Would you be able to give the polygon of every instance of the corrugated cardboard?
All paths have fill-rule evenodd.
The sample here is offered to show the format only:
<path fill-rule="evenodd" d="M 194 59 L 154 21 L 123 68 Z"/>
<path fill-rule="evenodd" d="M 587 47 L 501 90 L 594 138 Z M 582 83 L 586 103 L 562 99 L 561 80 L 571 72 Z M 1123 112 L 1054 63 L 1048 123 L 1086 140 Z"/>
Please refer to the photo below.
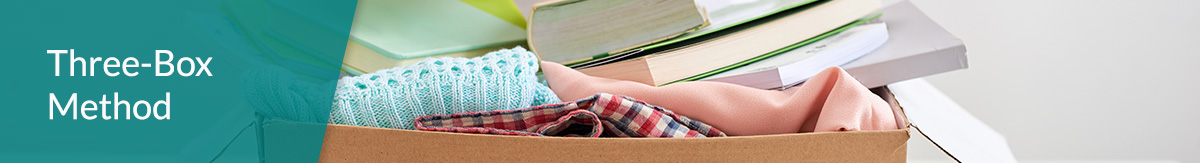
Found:
<path fill-rule="evenodd" d="M 520 162 L 743 162 L 809 162 L 904 162 L 909 130 L 841 132 L 712 138 L 590 138 L 508 136 L 383 129 L 336 125 L 329 125 L 320 157 L 320 162 Z"/>

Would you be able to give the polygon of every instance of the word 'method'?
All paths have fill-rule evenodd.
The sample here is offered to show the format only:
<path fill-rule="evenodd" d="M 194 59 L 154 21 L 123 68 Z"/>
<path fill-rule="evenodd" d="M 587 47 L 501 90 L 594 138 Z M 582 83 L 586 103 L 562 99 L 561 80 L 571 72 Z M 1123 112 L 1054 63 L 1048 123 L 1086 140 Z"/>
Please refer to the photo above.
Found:
<path fill-rule="evenodd" d="M 113 92 L 112 101 L 108 100 L 107 95 L 102 95 L 100 101 L 88 100 L 80 102 L 77 97 L 77 93 L 72 93 L 66 100 L 61 100 L 53 93 L 49 93 L 49 119 L 52 120 L 56 117 L 56 110 L 59 116 L 66 116 L 69 112 L 71 115 L 71 119 L 77 119 L 81 117 L 87 120 L 92 120 L 98 118 L 105 120 L 116 120 L 123 119 L 128 120 L 132 117 L 142 121 L 152 116 L 158 120 L 169 120 L 171 108 L 170 97 L 170 92 L 166 92 L 164 99 L 152 103 L 144 100 L 140 100 L 132 102 L 124 100 L 119 100 L 119 92 Z M 121 116 L 123 112 L 124 117 Z"/>
<path fill-rule="evenodd" d="M 76 70 L 80 70 L 80 76 L 94 76 L 97 68 L 101 69 L 105 75 L 112 77 L 123 75 L 132 77 L 139 75 L 135 68 L 148 68 L 153 67 L 155 70 L 155 76 L 170 76 L 174 74 L 185 77 L 206 75 L 207 76 L 213 76 L 207 65 L 211 62 L 212 57 L 208 57 L 203 59 L 199 57 L 183 57 L 176 59 L 170 50 L 155 50 L 155 60 L 153 64 L 140 62 L 137 58 L 129 57 L 122 59 L 115 57 L 92 57 L 88 58 L 75 56 L 74 49 L 68 50 L 47 50 L 47 54 L 54 55 L 54 76 L 61 76 L 62 54 L 69 54 L 66 61 L 69 66 L 68 70 L 70 76 L 76 76 Z"/>

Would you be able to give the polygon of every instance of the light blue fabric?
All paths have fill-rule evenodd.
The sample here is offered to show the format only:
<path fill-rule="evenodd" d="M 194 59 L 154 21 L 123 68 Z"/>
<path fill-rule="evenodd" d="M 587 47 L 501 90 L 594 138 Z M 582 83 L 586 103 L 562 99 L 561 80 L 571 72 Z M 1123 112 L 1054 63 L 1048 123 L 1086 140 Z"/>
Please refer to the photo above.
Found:
<path fill-rule="evenodd" d="M 352 77 L 343 78 L 338 81 L 329 123 L 360 126 L 405 129 L 414 129 L 414 122 L 417 117 L 427 115 L 514 109 L 561 102 L 549 88 L 538 81 L 536 74 L 539 68 L 538 60 L 534 54 L 520 47 L 516 47 L 488 53 L 484 56 L 473 58 L 430 58 L 406 67 L 398 67 Z"/>

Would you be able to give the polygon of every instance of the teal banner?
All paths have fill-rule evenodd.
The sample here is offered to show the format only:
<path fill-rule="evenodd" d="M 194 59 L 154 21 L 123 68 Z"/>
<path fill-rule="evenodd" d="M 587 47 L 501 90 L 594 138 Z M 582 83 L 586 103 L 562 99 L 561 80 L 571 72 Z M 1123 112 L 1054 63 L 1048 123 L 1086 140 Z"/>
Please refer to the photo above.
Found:
<path fill-rule="evenodd" d="M 329 112 L 357 1 L 351 0 L 138 0 L 134 1 L 40 0 L 36 1 L 12 1 L 0 6 L 0 41 L 0 61 L 4 78 L 1 82 L 5 114 L 0 120 L 0 162 L 316 162 L 319 155 Z M 272 136 L 264 136 L 264 126 L 281 121 L 291 124 L 315 124 L 270 129 Z"/>

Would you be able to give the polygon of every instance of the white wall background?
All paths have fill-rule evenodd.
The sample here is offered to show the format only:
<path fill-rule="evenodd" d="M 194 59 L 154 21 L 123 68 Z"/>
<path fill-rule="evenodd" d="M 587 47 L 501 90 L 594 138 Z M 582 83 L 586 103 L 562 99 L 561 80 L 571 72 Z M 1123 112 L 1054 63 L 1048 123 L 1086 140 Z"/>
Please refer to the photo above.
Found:
<path fill-rule="evenodd" d="M 1006 137 L 1016 157 L 1023 162 L 1058 161 L 1158 161 L 1200 162 L 1200 45 L 1200 0 L 1151 0 L 1147 1 L 1087 0 L 910 0 L 950 32 L 963 39 L 967 46 L 971 68 L 932 76 L 926 79 Z M 950 160 L 923 138 L 916 134 L 910 141 L 910 160 Z"/>

